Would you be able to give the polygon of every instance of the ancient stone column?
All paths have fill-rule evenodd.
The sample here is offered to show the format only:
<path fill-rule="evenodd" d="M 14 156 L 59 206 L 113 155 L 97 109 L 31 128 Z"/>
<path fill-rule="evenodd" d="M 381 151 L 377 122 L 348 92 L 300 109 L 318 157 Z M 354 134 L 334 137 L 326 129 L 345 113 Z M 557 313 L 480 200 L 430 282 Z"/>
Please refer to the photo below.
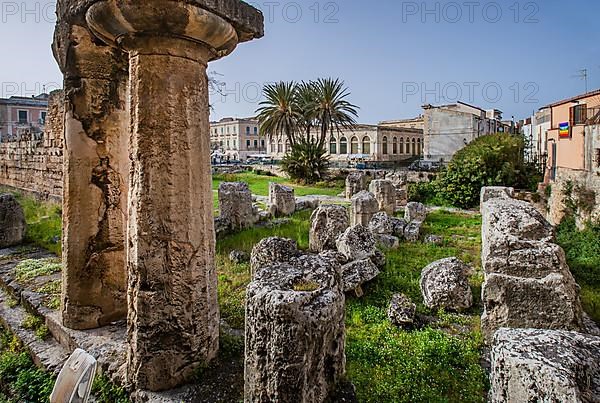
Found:
<path fill-rule="evenodd" d="M 129 136 L 129 114 L 127 102 L 127 56 L 120 51 L 98 43 L 89 31 L 85 22 L 85 10 L 80 9 L 80 1 L 64 0 L 57 3 L 58 20 L 53 47 L 54 53 L 64 75 L 65 110 L 64 135 L 63 243 L 62 319 L 65 326 L 76 329 L 95 328 L 126 317 L 127 308 L 126 289 L 127 278 L 125 244 L 129 159 L 127 147 Z"/>
<path fill-rule="evenodd" d="M 379 206 L 379 210 L 387 213 L 388 215 L 393 216 L 396 208 L 396 194 L 395 189 L 391 181 L 382 179 L 376 179 L 371 182 L 369 187 L 369 191 L 374 195 L 377 200 Z"/>
<path fill-rule="evenodd" d="M 316 256 L 303 256 L 286 263 L 260 267 L 247 289 L 246 322 L 245 385 L 244 402 L 319 403 L 327 399 L 345 372 L 345 340 L 344 311 L 345 301 L 339 263 Z"/>
<path fill-rule="evenodd" d="M 131 123 L 131 171 L 129 203 L 128 258 L 129 281 L 128 290 L 128 380 L 135 388 L 155 391 L 173 388 L 189 380 L 199 366 L 213 358 L 218 350 L 219 322 L 214 254 L 215 243 L 211 178 L 207 63 L 232 52 L 238 42 L 262 36 L 262 14 L 239 0 L 201 1 L 140 0 L 134 1 L 107 0 L 95 2 L 87 12 L 87 21 L 95 35 L 108 44 L 128 51 L 130 59 Z"/>
<path fill-rule="evenodd" d="M 376 199 L 372 193 L 365 191 L 361 191 L 353 196 L 351 200 L 350 225 L 353 226 L 360 224 L 368 228 L 370 222 L 373 217 L 379 210 L 379 205 Z"/>

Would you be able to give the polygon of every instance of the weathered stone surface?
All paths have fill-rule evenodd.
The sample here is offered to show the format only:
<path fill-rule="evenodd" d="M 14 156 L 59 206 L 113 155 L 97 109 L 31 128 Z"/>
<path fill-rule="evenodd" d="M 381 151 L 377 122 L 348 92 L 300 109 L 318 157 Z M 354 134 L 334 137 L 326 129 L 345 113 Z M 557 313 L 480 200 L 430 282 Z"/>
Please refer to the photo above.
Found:
<path fill-rule="evenodd" d="M 250 260 L 252 273 L 256 273 L 259 268 L 263 267 L 276 265 L 278 263 L 288 263 L 292 258 L 296 257 L 300 254 L 296 242 L 290 239 L 271 237 L 262 240 L 253 247 Z"/>
<path fill-rule="evenodd" d="M 336 239 L 350 226 L 348 212 L 345 207 L 338 205 L 322 205 L 313 212 L 311 219 L 311 227 L 309 237 L 310 250 L 317 253 L 326 250 L 336 250 Z"/>
<path fill-rule="evenodd" d="M 382 250 L 376 249 L 373 255 L 370 259 L 378 268 L 382 270 L 385 268 L 387 260 L 385 254 L 381 251 Z"/>
<path fill-rule="evenodd" d="M 424 242 L 428 244 L 429 244 L 438 245 L 436 246 L 442 245 L 444 241 L 443 237 L 436 235 L 429 235 L 425 238 Z"/>
<path fill-rule="evenodd" d="M 543 278 L 524 278 L 491 273 L 486 275 L 482 293 L 483 304 L 485 309 L 481 321 L 482 330 L 490 340 L 495 330 L 502 327 L 523 328 L 563 329 L 579 331 L 582 327 L 582 312 L 579 299 L 578 288 L 571 275 L 566 276 L 558 273 L 553 273 Z"/>
<path fill-rule="evenodd" d="M 315 256 L 301 256 L 290 263 L 259 267 L 253 282 L 247 287 L 246 317 L 245 402 L 265 402 L 300 403 L 324 402 L 334 390 L 336 384 L 345 373 L 345 330 L 344 326 L 345 302 L 339 266 Z"/>
<path fill-rule="evenodd" d="M 382 247 L 388 249 L 395 249 L 399 248 L 400 244 L 400 240 L 396 237 L 391 235 L 373 234 L 377 244 Z"/>
<path fill-rule="evenodd" d="M 365 227 L 361 225 L 357 225 L 347 229 L 337 240 L 336 244 L 338 251 L 344 255 L 350 261 L 359 260 L 369 258 L 375 253 L 376 247 L 375 249 L 376 242 L 371 232 Z"/>
<path fill-rule="evenodd" d="M 224 182 L 219 185 L 218 193 L 219 211 L 221 219 L 228 224 L 229 229 L 236 231 L 252 227 L 258 220 L 257 212 L 254 209 L 253 197 L 247 183 L 239 182 Z"/>
<path fill-rule="evenodd" d="M 320 253 L 319 252 L 319 257 L 320 257 L 325 260 L 329 260 L 335 263 L 342 265 L 343 265 L 349 262 L 345 255 L 335 250 L 327 250 Z"/>
<path fill-rule="evenodd" d="M 469 276 L 471 268 L 455 257 L 440 260 L 433 263 L 424 268 L 421 274 L 420 283 L 421 292 L 426 306 L 432 309 L 444 308 L 449 310 L 460 311 L 470 308 L 473 302 L 472 292 L 469 283 Z"/>
<path fill-rule="evenodd" d="M 404 228 L 404 239 L 409 242 L 418 242 L 420 236 L 421 222 L 415 221 L 417 222 L 409 222 Z"/>
<path fill-rule="evenodd" d="M 381 235 L 391 235 L 395 233 L 396 227 L 396 223 L 386 212 L 380 212 L 375 214 L 371 220 L 368 227 L 370 231 L 374 234 Z"/>
<path fill-rule="evenodd" d="M 416 305 L 406 296 L 402 294 L 393 295 L 388 308 L 387 314 L 391 323 L 397 326 L 405 328 L 413 326 L 416 309 Z"/>
<path fill-rule="evenodd" d="M 583 319 L 578 287 L 567 265 L 564 251 L 554 243 L 553 229 L 535 208 L 528 203 L 510 198 L 511 190 L 503 188 L 494 188 L 482 191 L 482 203 L 481 208 L 483 220 L 482 229 L 482 264 L 485 276 L 482 292 L 484 311 L 482 318 L 482 329 L 489 342 L 495 331 L 500 327 L 558 329 L 579 331 L 583 329 Z"/>
<path fill-rule="evenodd" d="M 360 225 L 367 227 L 373 217 L 379 210 L 379 205 L 376 199 L 372 193 L 365 191 L 361 191 L 353 196 L 351 200 L 350 222 L 351 226 Z"/>
<path fill-rule="evenodd" d="M 600 398 L 600 338 L 573 332 L 550 330 L 518 329 L 508 329 L 504 328 L 497 331 L 494 337 L 491 353 L 491 371 L 490 378 L 491 386 L 489 400 L 493 403 L 526 402 L 598 402 Z"/>
<path fill-rule="evenodd" d="M 375 197 L 378 203 L 379 211 L 385 212 L 390 216 L 394 214 L 396 207 L 396 192 L 392 182 L 388 180 L 377 179 L 372 181 L 369 186 L 369 190 Z"/>
<path fill-rule="evenodd" d="M 62 254 L 64 267 L 62 305 L 63 325 L 75 329 L 88 329 L 102 326 L 125 317 L 127 310 L 126 286 L 127 282 L 125 240 L 127 225 L 127 198 L 130 166 L 128 148 L 130 117 L 127 95 L 128 79 L 128 59 L 125 53 L 99 43 L 89 31 L 84 19 L 67 17 L 68 12 L 83 2 L 63 1 L 57 4 L 58 19 L 53 47 L 55 56 L 64 75 L 64 101 L 63 234 Z M 89 1 L 81 13 L 89 6 Z"/>
<path fill-rule="evenodd" d="M 295 211 L 296 206 L 296 202 L 293 188 L 275 183 L 270 183 L 269 188 L 269 195 L 268 204 L 272 214 L 277 217 L 292 215 Z"/>
<path fill-rule="evenodd" d="M 393 217 L 390 218 L 393 224 L 393 230 L 392 234 L 397 237 L 401 239 L 405 238 L 404 237 L 405 229 L 407 225 L 407 223 L 404 219 Z"/>
<path fill-rule="evenodd" d="M 317 199 L 304 199 L 300 200 L 296 200 L 296 205 L 295 209 L 296 211 L 309 210 L 314 210 L 318 208 L 320 203 L 321 202 Z"/>
<path fill-rule="evenodd" d="M 23 241 L 27 227 L 23 210 L 13 195 L 9 194 L 0 194 L 0 248 L 5 248 L 19 244 Z"/>
<path fill-rule="evenodd" d="M 215 357 L 218 349 L 219 324 L 214 253 L 215 246 L 211 176 L 207 63 L 231 53 L 239 42 L 262 35 L 262 14 L 241 1 L 164 1 L 128 2 L 109 0 L 88 2 L 81 10 L 82 2 L 72 2 L 66 14 L 85 11 L 85 21 L 80 13 L 72 20 L 86 23 L 97 38 L 92 43 L 103 42 L 110 46 L 97 46 L 100 52 L 129 56 L 129 86 L 123 85 L 123 94 L 127 90 L 130 98 L 116 106 L 131 112 L 131 121 L 117 132 L 119 141 L 129 145 L 128 158 L 118 160 L 131 160 L 128 206 L 129 218 L 127 235 L 129 280 L 128 295 L 128 383 L 134 388 L 156 391 L 172 388 L 189 380 L 199 366 Z M 55 53 L 70 66 L 70 51 L 59 47 Z M 114 76 L 105 73 L 103 89 L 114 90 Z M 91 62 L 112 64 L 104 54 L 96 53 Z M 98 97 L 91 100 L 104 107 L 104 98 Z M 83 195 L 85 187 L 81 184 L 76 190 Z M 114 96 L 107 99 L 109 106 L 115 100 Z M 94 116 L 92 126 L 98 119 Z"/>
<path fill-rule="evenodd" d="M 365 191 L 367 188 L 367 180 L 366 175 L 362 172 L 352 172 L 346 177 L 346 182 L 345 195 L 346 199 L 351 200 L 353 196 L 362 191 Z"/>
<path fill-rule="evenodd" d="M 245 252 L 237 250 L 234 250 L 230 252 L 229 257 L 230 261 L 235 264 L 247 263 L 250 259 L 249 255 Z"/>
<path fill-rule="evenodd" d="M 411 202 L 406 205 L 405 214 L 405 219 L 408 223 L 413 222 L 419 222 L 421 223 L 425 221 L 427 216 L 427 210 L 425 206 L 421 203 Z"/>
<path fill-rule="evenodd" d="M 482 187 L 481 192 L 480 201 L 482 204 L 490 200 L 495 198 L 499 198 L 512 199 L 514 195 L 514 189 L 507 187 Z"/>
<path fill-rule="evenodd" d="M 370 281 L 377 277 L 380 273 L 379 268 L 368 258 L 356 260 L 342 266 L 342 278 L 344 291 L 348 292 L 356 289 L 365 283 Z"/>

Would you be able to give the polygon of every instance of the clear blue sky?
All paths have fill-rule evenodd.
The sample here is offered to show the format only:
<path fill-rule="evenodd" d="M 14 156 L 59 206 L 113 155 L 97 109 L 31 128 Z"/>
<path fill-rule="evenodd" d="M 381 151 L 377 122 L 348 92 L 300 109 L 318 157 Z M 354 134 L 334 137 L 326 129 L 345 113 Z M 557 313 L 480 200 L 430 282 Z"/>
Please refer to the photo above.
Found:
<path fill-rule="evenodd" d="M 225 85 L 226 98 L 214 93 L 211 101 L 214 107 L 212 118 L 252 115 L 258 104 L 258 91 L 264 83 L 282 80 L 305 80 L 329 76 L 343 78 L 352 93 L 350 100 L 360 107 L 360 121 L 366 123 L 417 116 L 424 102 L 437 104 L 462 100 L 482 107 L 502 109 L 506 119 L 523 117 L 547 103 L 584 92 L 584 81 L 574 77 L 580 69 L 588 68 L 589 89 L 600 88 L 600 4 L 597 0 L 479 1 L 404 2 L 400 0 L 275 1 L 263 0 L 252 2 L 265 13 L 266 33 L 263 39 L 240 45 L 231 56 L 211 64 L 210 70 L 218 72 Z M 52 2 L 27 0 L 27 9 L 22 8 L 22 2 L 1 2 L 0 49 L 3 56 L 0 78 L 2 85 L 0 97 L 19 92 L 28 95 L 43 87 L 52 88 L 61 83 L 61 77 L 50 51 L 53 27 Z"/>

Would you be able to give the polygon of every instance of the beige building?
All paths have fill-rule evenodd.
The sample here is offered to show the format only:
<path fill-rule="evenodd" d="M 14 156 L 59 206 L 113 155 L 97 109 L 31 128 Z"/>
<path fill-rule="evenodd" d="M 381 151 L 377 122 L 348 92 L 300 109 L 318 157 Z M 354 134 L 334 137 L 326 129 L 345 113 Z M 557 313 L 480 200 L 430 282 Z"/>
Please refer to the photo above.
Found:
<path fill-rule="evenodd" d="M 37 138 L 41 137 L 45 126 L 48 109 L 48 94 L 43 94 L 33 97 L 18 97 L 14 96 L 7 99 L 0 98 L 0 142 L 17 141 L 22 139 Z"/>
<path fill-rule="evenodd" d="M 378 125 L 357 125 L 351 130 L 343 130 L 328 136 L 326 148 L 332 161 L 337 162 L 348 162 L 358 160 L 374 162 L 402 162 L 420 157 L 422 154 L 423 130 L 416 128 L 393 127 L 392 125 L 382 123 Z M 281 159 L 290 149 L 289 143 L 284 139 L 273 139 L 268 144 L 267 153 L 275 159 Z M 315 130 L 313 136 L 318 135 Z"/>
<path fill-rule="evenodd" d="M 211 140 L 211 147 L 213 151 L 213 159 L 224 161 L 245 161 L 254 156 L 265 155 L 267 150 L 265 138 L 259 135 L 259 125 L 258 121 L 252 118 L 224 118 L 217 122 L 211 122 L 210 126 Z"/>

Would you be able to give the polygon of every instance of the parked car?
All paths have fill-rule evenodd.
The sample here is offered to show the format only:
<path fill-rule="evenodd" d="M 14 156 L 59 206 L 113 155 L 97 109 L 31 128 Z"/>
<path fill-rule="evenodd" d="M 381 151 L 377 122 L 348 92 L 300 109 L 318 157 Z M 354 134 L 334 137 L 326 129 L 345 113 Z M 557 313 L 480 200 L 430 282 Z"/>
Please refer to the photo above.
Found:
<path fill-rule="evenodd" d="M 409 165 L 409 170 L 417 171 L 432 172 L 438 171 L 442 168 L 442 164 L 440 162 L 430 161 L 418 160 L 413 162 L 413 163 Z"/>

